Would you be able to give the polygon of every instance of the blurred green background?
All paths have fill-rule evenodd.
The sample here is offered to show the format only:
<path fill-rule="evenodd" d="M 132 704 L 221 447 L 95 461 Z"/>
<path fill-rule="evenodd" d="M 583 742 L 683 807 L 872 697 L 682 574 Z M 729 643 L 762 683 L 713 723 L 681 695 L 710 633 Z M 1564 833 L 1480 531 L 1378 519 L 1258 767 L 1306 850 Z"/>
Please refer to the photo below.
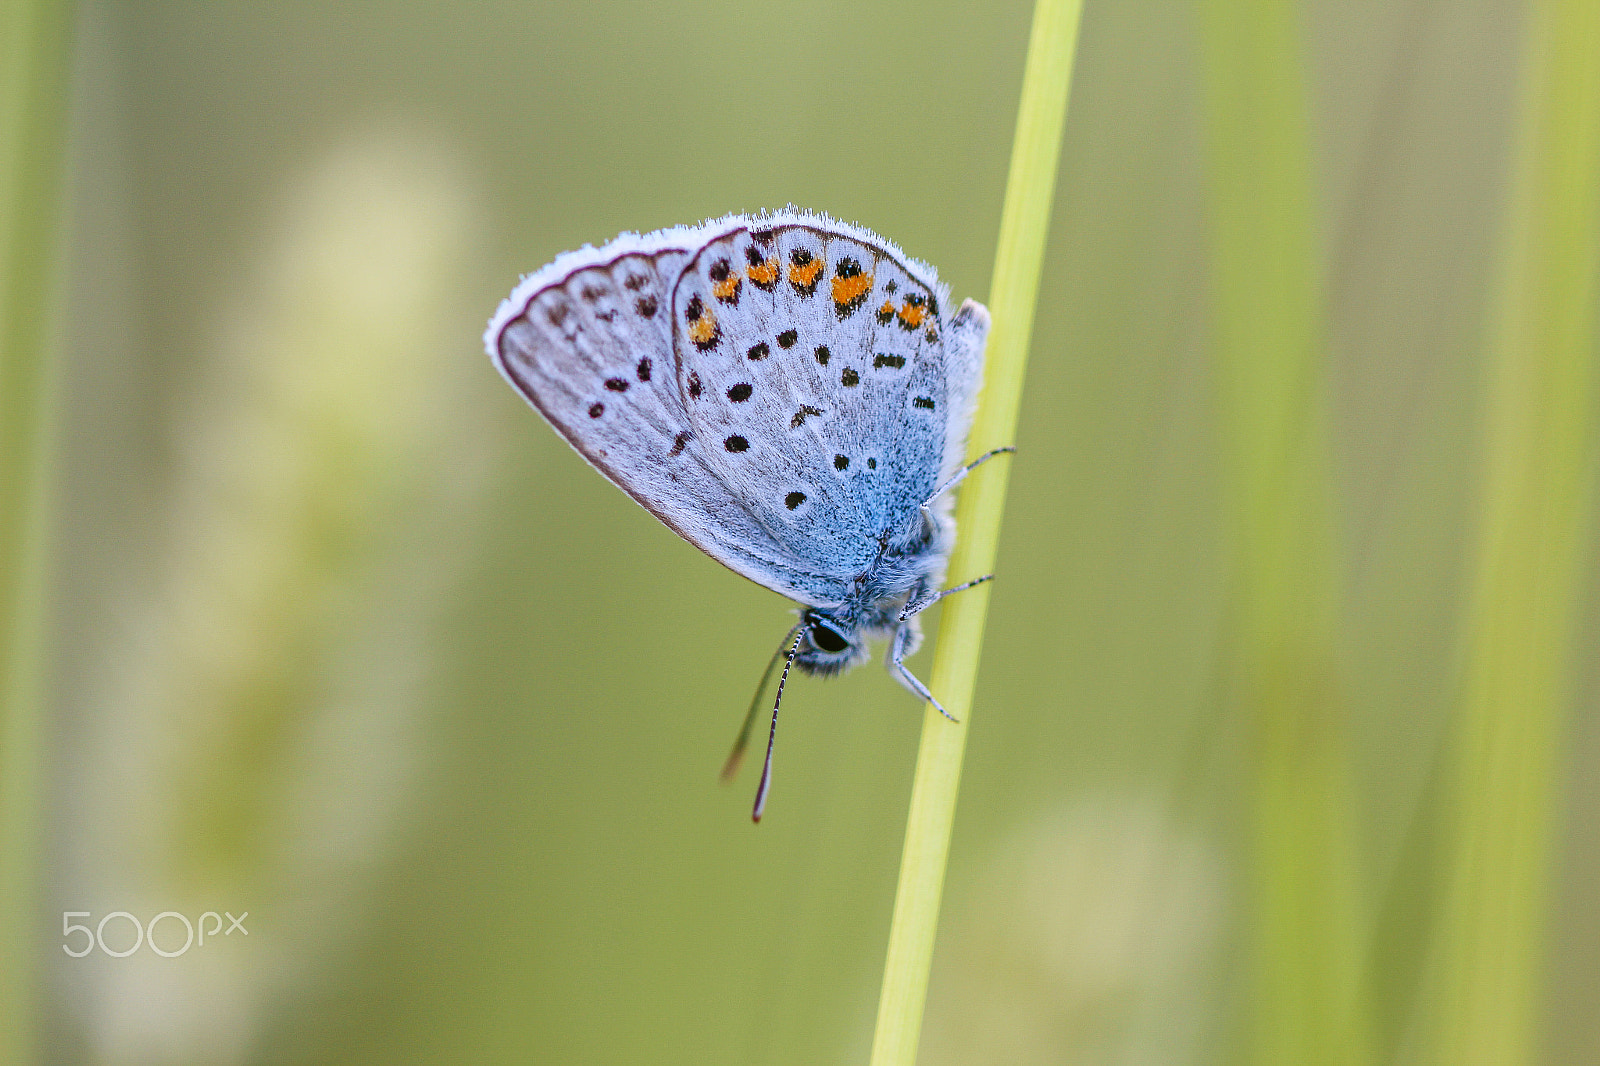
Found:
<path fill-rule="evenodd" d="M 918 728 L 919 708 L 877 668 L 790 686 L 768 819 L 748 824 L 753 774 L 726 790 L 715 776 L 763 664 L 790 621 L 785 602 L 707 560 L 593 473 L 497 378 L 479 345 L 483 323 L 517 278 L 569 247 L 723 213 L 796 203 L 870 226 L 937 266 L 957 297 L 985 296 L 1031 11 L 1027 3 L 590 4 L 108 3 L 80 2 L 72 29 L 55 546 L 42 781 L 38 1044 L 44 1063 L 864 1062 L 870 1041 Z M 1199 16 L 1188 5 L 1139 0 L 1087 5 L 922 1050 L 923 1063 L 1205 1063 L 1239 1061 L 1248 1045 L 1248 744 L 1227 681 L 1234 630 L 1213 321 Z M 1438 872 L 1439 770 L 1446 718 L 1459 700 L 1483 442 L 1485 372 L 1516 137 L 1523 6 L 1506 1 L 1305 4 L 1304 63 L 1325 312 L 1338 674 L 1352 763 L 1349 803 L 1378 1061 L 1405 1060 Z M 1580 651 L 1556 784 L 1561 804 L 1540 1035 L 1546 1063 L 1600 1062 L 1600 675 Z M 60 913 L 249 911 L 248 929 L 173 958 L 63 955 Z M 1592 532 L 1581 555 L 1577 649 L 1600 638 Z"/>

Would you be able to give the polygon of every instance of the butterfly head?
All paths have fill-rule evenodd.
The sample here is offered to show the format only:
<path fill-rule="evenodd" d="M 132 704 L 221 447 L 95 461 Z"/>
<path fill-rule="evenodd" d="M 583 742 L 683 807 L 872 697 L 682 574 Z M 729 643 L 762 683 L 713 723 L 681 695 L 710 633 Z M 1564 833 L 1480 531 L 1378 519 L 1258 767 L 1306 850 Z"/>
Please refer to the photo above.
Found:
<path fill-rule="evenodd" d="M 827 676 L 839 673 L 865 660 L 867 656 L 866 644 L 854 622 L 808 608 L 801 616 L 802 638 L 795 657 L 795 663 L 808 673 Z"/>

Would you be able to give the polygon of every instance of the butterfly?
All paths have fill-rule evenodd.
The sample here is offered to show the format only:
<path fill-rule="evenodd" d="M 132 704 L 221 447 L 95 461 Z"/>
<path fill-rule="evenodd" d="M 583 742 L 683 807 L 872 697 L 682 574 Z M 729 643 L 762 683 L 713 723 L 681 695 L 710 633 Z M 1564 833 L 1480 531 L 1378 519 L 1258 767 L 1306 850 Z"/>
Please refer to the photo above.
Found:
<path fill-rule="evenodd" d="M 731 778 L 745 749 L 760 698 L 780 658 L 783 662 L 752 819 L 760 822 L 770 787 L 778 710 L 791 666 L 816 675 L 836 674 L 868 659 L 867 641 L 887 638 L 889 671 L 912 693 L 951 717 L 903 663 L 922 641 L 918 614 L 944 596 L 990 579 L 991 574 L 941 590 L 954 535 L 949 490 L 1002 447 L 963 464 L 966 438 L 981 377 L 990 315 L 970 299 L 953 312 L 935 270 L 864 228 L 792 208 L 619 237 L 562 255 L 518 284 L 486 327 L 485 347 L 501 374 L 585 460 L 680 536 L 736 572 L 801 604 L 797 620 L 769 663 L 723 774 Z"/>

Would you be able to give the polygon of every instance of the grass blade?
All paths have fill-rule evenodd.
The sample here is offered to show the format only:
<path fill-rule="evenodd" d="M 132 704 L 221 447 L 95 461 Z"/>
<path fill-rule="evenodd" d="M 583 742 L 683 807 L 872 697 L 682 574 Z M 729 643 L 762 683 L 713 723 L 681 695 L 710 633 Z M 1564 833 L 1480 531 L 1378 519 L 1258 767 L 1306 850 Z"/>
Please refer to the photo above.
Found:
<path fill-rule="evenodd" d="M 925 713 L 871 1059 L 872 1066 L 909 1066 L 916 1058 L 951 831 L 990 590 L 987 582 L 951 599 L 944 605 L 930 688 L 961 723 L 954 726 L 930 706 Z M 983 391 L 968 447 L 971 455 L 1014 443 L 1032 322 L 1052 204 L 1077 38 L 1081 0 L 1036 0 L 989 302 L 992 320 Z M 989 462 L 963 485 L 957 510 L 959 536 L 949 571 L 959 581 L 993 570 L 1010 462 Z"/>

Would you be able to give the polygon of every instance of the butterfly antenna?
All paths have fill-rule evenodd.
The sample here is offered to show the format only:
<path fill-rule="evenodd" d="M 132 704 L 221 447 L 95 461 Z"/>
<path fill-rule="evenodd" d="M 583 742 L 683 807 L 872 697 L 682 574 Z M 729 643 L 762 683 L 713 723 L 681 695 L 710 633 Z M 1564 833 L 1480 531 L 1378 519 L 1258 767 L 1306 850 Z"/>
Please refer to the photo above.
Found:
<path fill-rule="evenodd" d="M 764 765 L 752 811 L 752 820 L 758 824 L 761 819 L 770 786 L 772 759 L 778 713 L 786 681 L 800 642 L 804 635 L 803 628 L 797 626 L 797 632 L 787 654 L 784 669 L 780 677 L 774 704 Z"/>
<path fill-rule="evenodd" d="M 771 656 L 752 699 L 733 747 L 720 773 L 720 779 L 724 784 L 732 781 L 741 765 L 764 692 L 780 660 L 784 657 L 785 649 L 800 627 L 798 624 L 784 637 Z"/>

